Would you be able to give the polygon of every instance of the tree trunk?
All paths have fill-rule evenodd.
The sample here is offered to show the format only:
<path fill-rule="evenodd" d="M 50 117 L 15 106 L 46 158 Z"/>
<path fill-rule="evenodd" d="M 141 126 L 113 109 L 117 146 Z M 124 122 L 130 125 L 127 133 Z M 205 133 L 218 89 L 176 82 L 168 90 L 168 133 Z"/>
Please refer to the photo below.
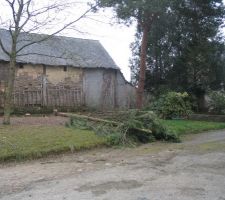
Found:
<path fill-rule="evenodd" d="M 12 110 L 13 96 L 14 84 L 15 77 L 16 65 L 16 55 L 12 55 L 10 59 L 10 65 L 9 67 L 7 80 L 5 88 L 4 103 L 4 115 L 3 124 L 8 125 L 10 124 L 10 117 Z"/>
<path fill-rule="evenodd" d="M 148 34 L 148 28 L 149 27 L 145 26 L 143 28 L 143 35 L 141 47 L 140 64 L 140 68 L 139 77 L 137 93 L 137 99 L 136 104 L 137 102 L 137 108 L 141 109 L 143 107 L 144 91 L 145 82 L 146 72 L 146 66 L 147 52 Z"/>

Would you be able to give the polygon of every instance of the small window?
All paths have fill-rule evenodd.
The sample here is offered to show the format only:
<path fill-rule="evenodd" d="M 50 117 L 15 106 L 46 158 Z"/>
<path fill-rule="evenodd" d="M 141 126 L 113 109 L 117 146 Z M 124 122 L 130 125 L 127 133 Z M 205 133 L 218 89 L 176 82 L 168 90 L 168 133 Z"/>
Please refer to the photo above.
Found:
<path fill-rule="evenodd" d="M 22 69 L 24 68 L 24 65 L 23 64 L 19 64 L 19 68 Z"/>
<path fill-rule="evenodd" d="M 66 72 L 67 72 L 67 66 L 64 66 L 64 67 L 63 71 Z"/>

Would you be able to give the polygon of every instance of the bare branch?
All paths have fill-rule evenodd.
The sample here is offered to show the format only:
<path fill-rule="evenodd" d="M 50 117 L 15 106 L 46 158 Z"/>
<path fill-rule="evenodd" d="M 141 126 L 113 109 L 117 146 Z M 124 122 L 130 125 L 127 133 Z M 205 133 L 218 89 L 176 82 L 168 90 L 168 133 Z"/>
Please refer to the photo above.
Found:
<path fill-rule="evenodd" d="M 9 56 L 10 56 L 10 54 L 6 49 L 2 42 L 1 37 L 0 39 L 0 47 L 2 48 L 3 52 Z"/>
<path fill-rule="evenodd" d="M 86 18 L 99 23 L 111 25 L 110 24 L 109 22 L 105 22 L 101 20 L 93 19 L 95 18 L 89 17 L 87 16 Z"/>
<path fill-rule="evenodd" d="M 11 3 L 9 0 L 5 0 L 9 5 L 12 11 L 14 22 L 16 21 L 16 17 L 15 6 L 14 7 L 15 3 L 15 0 L 13 0 Z"/>
<path fill-rule="evenodd" d="M 24 49 L 25 48 L 31 45 L 38 43 L 40 43 L 49 39 L 53 36 L 61 32 L 72 25 L 77 22 L 81 19 L 85 17 L 87 14 L 88 13 L 90 12 L 98 6 L 96 5 L 94 6 L 93 6 L 82 14 L 82 15 L 75 20 L 65 25 L 61 28 L 50 35 L 48 35 L 44 38 L 36 41 L 33 41 L 23 46 L 16 51 L 16 53 L 18 53 Z"/>
<path fill-rule="evenodd" d="M 19 30 L 19 33 L 23 28 L 29 21 L 31 17 L 31 13 L 29 12 L 29 8 L 32 0 L 28 0 L 28 2 L 26 4 L 27 7 L 26 8 L 27 18 L 26 19 L 20 27 Z"/>

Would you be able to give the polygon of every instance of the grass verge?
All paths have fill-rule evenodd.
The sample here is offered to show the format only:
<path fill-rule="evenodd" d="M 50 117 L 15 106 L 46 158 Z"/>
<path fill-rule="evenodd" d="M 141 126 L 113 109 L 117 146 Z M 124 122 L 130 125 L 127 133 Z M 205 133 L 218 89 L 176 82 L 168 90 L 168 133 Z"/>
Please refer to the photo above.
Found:
<path fill-rule="evenodd" d="M 0 126 L 0 162 L 11 160 L 15 160 L 34 159 L 46 156 L 46 155 L 51 154 L 63 152 L 72 152 L 83 149 L 88 149 L 99 146 L 103 145 L 107 142 L 104 137 L 97 136 L 94 132 L 85 130 L 78 130 L 65 127 L 61 126 L 47 126 L 43 127 L 35 126 L 10 126 L 8 127 L 4 126 Z"/>
<path fill-rule="evenodd" d="M 108 144 L 107 138 L 100 136 L 96 135 L 93 131 L 86 130 L 82 130 L 60 126 L 43 126 L 45 127 L 26 125 L 20 126 L 0 126 L 0 162 L 12 160 L 16 160 L 33 159 L 40 158 L 52 154 L 60 153 L 65 152 L 72 152 L 84 149 L 88 149 L 101 146 Z M 191 133 L 197 133 L 210 130 L 225 129 L 225 123 L 207 122 L 198 121 L 178 120 L 163 120 L 162 123 L 171 131 L 176 132 L 179 136 Z"/>
<path fill-rule="evenodd" d="M 213 122 L 199 121 L 181 120 L 163 120 L 162 122 L 169 130 L 174 132 L 178 134 L 178 136 L 184 135 L 190 133 L 198 133 L 206 131 L 213 130 L 225 129 L 225 123 Z"/>

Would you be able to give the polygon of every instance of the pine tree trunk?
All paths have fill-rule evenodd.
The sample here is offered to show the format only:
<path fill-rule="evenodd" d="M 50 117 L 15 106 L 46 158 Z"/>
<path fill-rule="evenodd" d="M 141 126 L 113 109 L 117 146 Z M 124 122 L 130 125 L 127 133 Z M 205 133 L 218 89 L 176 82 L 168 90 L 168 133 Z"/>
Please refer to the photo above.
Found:
<path fill-rule="evenodd" d="M 9 67 L 7 80 L 5 89 L 4 102 L 4 115 L 3 124 L 8 125 L 10 124 L 10 117 L 12 110 L 12 105 L 13 101 L 12 101 L 14 86 L 15 75 L 16 67 L 16 58 L 15 54 L 14 56 L 12 55 L 10 59 L 10 63 Z"/>
<path fill-rule="evenodd" d="M 143 27 L 143 35 L 141 47 L 140 64 L 140 68 L 139 77 L 137 93 L 137 99 L 136 104 L 137 102 L 137 108 L 140 109 L 143 107 L 144 93 L 145 80 L 146 74 L 146 66 L 147 52 L 148 34 L 148 27 Z"/>

